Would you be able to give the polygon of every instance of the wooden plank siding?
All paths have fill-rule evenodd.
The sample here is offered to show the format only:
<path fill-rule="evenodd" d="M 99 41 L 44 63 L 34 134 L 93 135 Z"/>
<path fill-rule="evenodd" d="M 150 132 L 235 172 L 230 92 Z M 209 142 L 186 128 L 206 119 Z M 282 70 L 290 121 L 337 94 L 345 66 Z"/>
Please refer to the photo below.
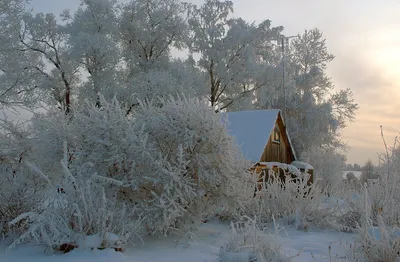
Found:
<path fill-rule="evenodd" d="M 277 120 L 275 124 L 275 129 L 279 130 L 280 137 L 280 141 L 275 143 L 274 139 L 275 133 L 273 130 L 271 133 L 267 143 L 262 154 L 260 158 L 260 162 L 279 162 L 289 164 L 296 159 L 295 158 L 292 152 L 291 147 L 289 140 L 287 136 L 286 129 L 282 120 L 282 119 L 279 113 Z"/>

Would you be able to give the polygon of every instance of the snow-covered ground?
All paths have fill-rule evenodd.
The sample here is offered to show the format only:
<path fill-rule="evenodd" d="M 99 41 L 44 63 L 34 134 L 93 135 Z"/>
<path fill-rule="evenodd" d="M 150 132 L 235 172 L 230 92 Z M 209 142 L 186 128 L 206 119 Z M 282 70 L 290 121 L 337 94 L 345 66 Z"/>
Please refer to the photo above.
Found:
<path fill-rule="evenodd" d="M 4 245 L 1 248 L 0 261 L 5 262 L 50 262 L 54 261 L 61 262 L 67 261 L 82 262 L 104 262 L 108 261 L 119 262 L 152 262 L 156 261 L 169 262 L 185 261 L 196 262 L 209 262 L 216 261 L 220 249 L 226 242 L 230 235 L 230 229 L 228 225 L 217 221 L 213 221 L 203 225 L 199 230 L 183 237 L 174 236 L 163 239 L 144 239 L 144 243 L 133 248 L 129 248 L 123 253 L 116 252 L 113 250 L 89 250 L 83 251 L 78 249 L 66 254 L 48 254 L 44 252 L 42 248 L 31 245 L 23 245 L 11 250 L 4 249 Z M 283 244 L 283 250 L 286 255 L 294 257 L 293 261 L 305 262 L 314 261 L 320 262 L 327 261 L 341 261 L 346 252 L 344 246 L 352 242 L 355 238 L 354 234 L 336 232 L 332 231 L 312 230 L 308 232 L 298 231 L 294 228 L 288 227 L 280 232 L 279 239 Z"/>

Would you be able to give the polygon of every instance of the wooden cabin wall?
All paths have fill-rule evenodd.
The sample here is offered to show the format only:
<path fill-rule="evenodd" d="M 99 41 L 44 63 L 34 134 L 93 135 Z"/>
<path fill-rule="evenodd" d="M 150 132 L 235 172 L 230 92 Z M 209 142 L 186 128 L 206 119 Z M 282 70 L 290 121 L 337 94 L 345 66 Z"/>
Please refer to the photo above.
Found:
<path fill-rule="evenodd" d="M 262 162 L 276 162 L 287 163 L 287 158 L 286 149 L 284 141 L 282 141 L 278 144 L 274 142 L 273 141 L 272 139 L 273 135 L 271 135 L 265 148 L 260 160 Z"/>
<path fill-rule="evenodd" d="M 272 131 L 267 144 L 261 157 L 259 162 L 278 162 L 290 164 L 295 160 L 291 152 L 289 141 L 286 135 L 286 131 L 282 121 L 279 117 L 275 126 L 279 130 L 281 139 L 280 138 L 280 143 L 273 142 L 274 135 L 274 131 Z"/>
<path fill-rule="evenodd" d="M 285 148 L 281 151 L 283 155 L 282 158 L 285 160 L 284 163 L 291 164 L 295 159 L 291 149 L 291 146 L 289 140 L 287 136 L 287 132 L 282 120 L 279 116 L 276 125 L 278 126 L 281 133 L 281 146 L 283 146 Z"/>

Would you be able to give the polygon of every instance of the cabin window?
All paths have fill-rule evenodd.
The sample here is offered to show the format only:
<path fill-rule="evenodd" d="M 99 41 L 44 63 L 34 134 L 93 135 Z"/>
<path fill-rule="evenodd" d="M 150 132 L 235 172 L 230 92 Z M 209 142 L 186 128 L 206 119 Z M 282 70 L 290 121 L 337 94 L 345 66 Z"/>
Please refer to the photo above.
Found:
<path fill-rule="evenodd" d="M 274 130 L 273 142 L 278 143 L 280 143 L 280 139 L 281 139 L 279 130 L 276 128 Z"/>

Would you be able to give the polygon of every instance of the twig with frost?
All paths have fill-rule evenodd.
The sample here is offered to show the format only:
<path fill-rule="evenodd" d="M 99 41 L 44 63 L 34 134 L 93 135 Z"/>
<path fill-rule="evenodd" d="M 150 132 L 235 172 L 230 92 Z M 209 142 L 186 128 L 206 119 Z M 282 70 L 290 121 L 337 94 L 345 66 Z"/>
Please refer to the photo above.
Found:
<path fill-rule="evenodd" d="M 49 185 L 53 187 L 52 183 L 48 176 L 46 175 L 40 170 L 35 166 L 29 162 L 28 161 L 24 161 L 25 165 L 28 167 L 34 172 L 47 182 Z"/>

